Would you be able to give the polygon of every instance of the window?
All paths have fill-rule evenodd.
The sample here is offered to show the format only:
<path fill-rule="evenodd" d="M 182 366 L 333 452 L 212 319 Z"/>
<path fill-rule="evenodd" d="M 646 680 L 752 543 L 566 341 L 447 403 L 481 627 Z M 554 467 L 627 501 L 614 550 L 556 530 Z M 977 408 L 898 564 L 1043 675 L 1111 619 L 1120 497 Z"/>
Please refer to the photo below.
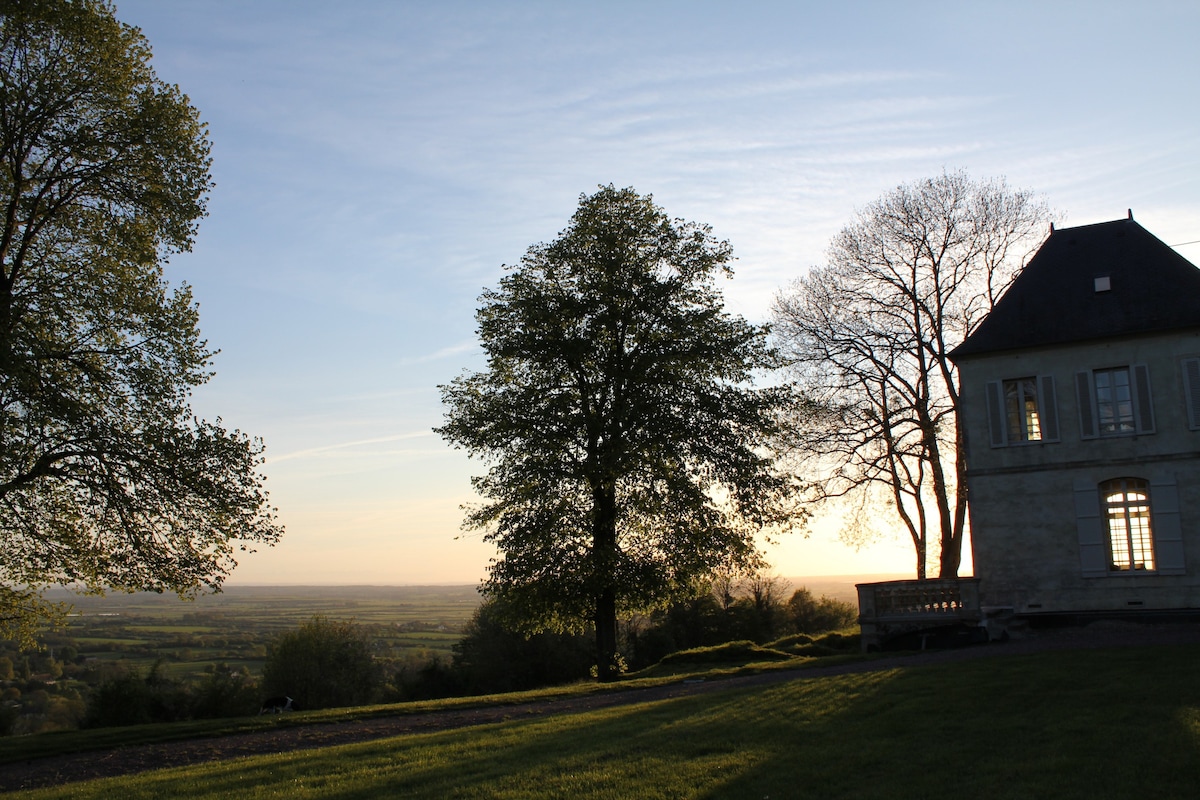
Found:
<path fill-rule="evenodd" d="M 1189 358 L 1182 361 L 1184 383 L 1185 401 L 1188 417 L 1188 427 L 1193 430 L 1200 430 L 1200 358 Z"/>
<path fill-rule="evenodd" d="M 1100 488 L 1108 537 L 1111 571 L 1151 571 L 1155 570 L 1153 534 L 1151 527 L 1149 485 L 1147 481 L 1135 478 L 1122 478 L 1101 483 Z"/>
<path fill-rule="evenodd" d="M 1058 430 L 1054 383 L 1052 376 L 1037 376 L 990 382 L 987 387 L 987 397 L 991 442 L 994 447 L 1044 441 L 1058 441 Z"/>
<path fill-rule="evenodd" d="M 1036 441 L 1042 439 L 1040 419 L 1038 411 L 1038 402 L 1036 382 L 1034 378 L 1003 381 L 1006 416 L 1006 430 L 1014 441 Z"/>
<path fill-rule="evenodd" d="M 1094 371 L 1095 399 L 1097 409 L 1100 436 L 1135 432 L 1132 392 L 1130 382 L 1130 373 L 1127 367 Z"/>
<path fill-rule="evenodd" d="M 1082 575 L 1086 578 L 1110 578 L 1152 572 L 1157 576 L 1186 574 L 1185 552 L 1178 486 L 1174 473 L 1160 472 L 1147 478 L 1131 477 L 1108 479 L 1096 484 L 1081 476 L 1074 481 L 1074 500 Z"/>
<path fill-rule="evenodd" d="M 1082 439 L 1150 433 L 1154 432 L 1154 420 L 1148 369 L 1145 365 L 1133 365 L 1080 372 L 1075 375 Z"/>

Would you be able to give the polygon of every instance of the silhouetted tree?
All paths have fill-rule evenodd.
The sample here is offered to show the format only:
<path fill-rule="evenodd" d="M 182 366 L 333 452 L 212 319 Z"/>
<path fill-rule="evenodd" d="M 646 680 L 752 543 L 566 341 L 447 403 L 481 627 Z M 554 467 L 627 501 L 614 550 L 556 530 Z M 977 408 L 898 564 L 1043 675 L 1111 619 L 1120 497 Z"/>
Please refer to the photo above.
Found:
<path fill-rule="evenodd" d="M 793 479 L 779 470 L 762 448 L 775 434 L 786 391 L 749 387 L 755 371 L 776 366 L 764 330 L 726 313 L 714 278 L 730 274 L 731 247 L 713 238 L 707 227 L 670 218 L 648 197 L 610 186 L 582 199 L 569 225 L 553 243 L 534 245 L 494 290 L 485 291 L 476 320 L 489 368 L 441 387 L 448 414 L 439 434 L 491 464 L 488 473 L 472 480 L 484 503 L 470 511 L 464 526 L 479 529 L 500 550 L 482 590 L 520 612 L 526 632 L 595 630 L 599 676 L 605 680 L 617 674 L 617 615 L 666 605 L 699 578 L 721 569 L 736 571 L 759 565 L 755 537 L 763 528 L 790 520 Z"/>
<path fill-rule="evenodd" d="M 821 476 L 810 484 L 816 501 L 882 492 L 915 544 L 917 578 L 925 578 L 932 534 L 940 546 L 940 576 L 957 576 L 967 515 L 966 465 L 962 433 L 957 422 L 959 395 L 957 369 L 947 356 L 978 325 L 1042 238 L 1048 209 L 1029 192 L 1009 189 L 1003 181 L 975 182 L 959 171 L 900 187 L 863 209 L 832 241 L 827 264 L 809 272 L 776 298 L 776 332 L 790 361 L 793 380 L 804 397 L 795 426 L 796 450 L 809 474 Z"/>
<path fill-rule="evenodd" d="M 169 254 L 189 250 L 211 183 L 206 128 L 179 88 L 159 80 L 150 65 L 151 49 L 139 30 L 116 21 L 110 4 L 98 0 L 5 2 L 0 13 L 0 635 L 30 641 L 35 620 L 53 612 L 38 590 L 53 584 L 77 584 L 92 589 L 176 591 L 187 594 L 219 586 L 236 563 L 234 553 L 258 543 L 273 543 L 281 533 L 261 485 L 262 442 L 194 417 L 188 401 L 192 390 L 209 380 L 213 353 L 199 336 L 196 306 L 186 285 L 172 291 L 163 278 L 162 263 Z"/>

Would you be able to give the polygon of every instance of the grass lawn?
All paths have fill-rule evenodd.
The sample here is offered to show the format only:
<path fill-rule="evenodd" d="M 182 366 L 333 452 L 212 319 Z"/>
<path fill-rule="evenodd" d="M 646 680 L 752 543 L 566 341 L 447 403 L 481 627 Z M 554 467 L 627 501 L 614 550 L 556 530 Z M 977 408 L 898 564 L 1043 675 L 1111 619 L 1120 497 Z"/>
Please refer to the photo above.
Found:
<path fill-rule="evenodd" d="M 176 769 L 9 796 L 39 798 L 317 798 L 434 797 L 477 798 L 1089 798 L 1194 798 L 1200 790 L 1200 646 L 1177 646 L 1099 651 L 1078 651 L 984 659 L 963 663 L 794 681 L 757 689 L 740 689 L 553 718 L 512 721 L 496 725 Z"/>

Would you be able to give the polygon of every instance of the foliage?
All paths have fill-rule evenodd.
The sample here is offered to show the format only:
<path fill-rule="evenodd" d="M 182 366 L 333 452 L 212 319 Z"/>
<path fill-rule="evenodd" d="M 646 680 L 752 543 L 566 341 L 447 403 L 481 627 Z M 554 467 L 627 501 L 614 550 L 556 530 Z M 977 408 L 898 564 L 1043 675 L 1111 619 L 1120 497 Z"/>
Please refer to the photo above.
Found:
<path fill-rule="evenodd" d="M 154 665 L 144 677 L 136 670 L 123 670 L 104 681 L 93 692 L 88 705 L 86 723 L 88 727 L 120 726 L 190 719 L 189 701 L 186 690 L 180 682 L 169 679 L 163 676 L 160 662 Z"/>
<path fill-rule="evenodd" d="M 60 628 L 64 625 L 68 609 L 64 604 L 45 601 L 38 591 L 27 586 L 13 587 L 0 583 L 0 637 L 11 639 L 23 647 L 33 647 L 41 630 Z M 4 538 L 3 522 L 3 505 L 0 501 L 0 542 Z M 4 575 L 4 564 L 9 556 L 0 555 L 0 576 Z M 1 463 L 4 455 L 0 455 Z"/>
<path fill-rule="evenodd" d="M 12 700 L 2 704 L 5 709 L 0 714 L 0 734 L 23 736 L 32 734 L 73 730 L 79 727 L 86 714 L 85 702 L 78 689 L 68 686 L 45 685 L 38 688 L 27 686 L 27 690 Z"/>
<path fill-rule="evenodd" d="M 389 682 L 384 686 L 381 703 L 393 703 L 428 700 L 461 696 L 468 693 L 462 687 L 463 682 L 449 660 L 438 654 L 426 652 L 415 657 L 405 659 L 398 664 L 392 662 L 395 669 Z"/>
<path fill-rule="evenodd" d="M 490 565 L 483 591 L 520 611 L 526 631 L 595 629 L 601 678 L 615 675 L 618 615 L 663 606 L 696 581 L 720 569 L 739 571 L 759 564 L 755 535 L 792 518 L 792 478 L 778 471 L 761 447 L 773 438 L 786 391 L 748 388 L 754 372 L 777 365 L 764 330 L 725 312 L 715 277 L 730 274 L 731 249 L 704 226 L 670 218 L 647 196 L 609 186 L 582 200 L 569 225 L 552 243 L 534 245 L 494 290 L 485 291 L 476 320 L 489 368 L 441 386 L 447 421 L 438 431 L 448 441 L 491 464 L 487 473 L 472 480 L 485 502 L 469 510 L 464 527 L 483 530 L 502 555 Z"/>
<path fill-rule="evenodd" d="M 636 670 L 652 665 L 672 653 L 693 648 L 717 645 L 727 641 L 746 637 L 733 635 L 728 608 L 722 606 L 712 592 L 704 592 L 676 602 L 664 609 L 658 610 L 626 627 L 627 647 L 632 668 Z"/>
<path fill-rule="evenodd" d="M 785 584 L 780 579 L 767 576 L 761 572 L 750 576 L 745 581 L 741 596 L 734 599 L 727 607 L 727 612 L 732 618 L 735 628 L 727 638 L 732 639 L 744 637 L 758 643 L 767 642 L 791 630 L 788 624 L 781 593 Z"/>
<path fill-rule="evenodd" d="M 259 710 L 261 699 L 258 687 L 246 668 L 233 668 L 224 663 L 215 665 L 202 681 L 191 687 L 191 719 L 214 719 L 252 714 Z"/>
<path fill-rule="evenodd" d="M 885 497 L 914 542 L 918 578 L 926 578 L 926 560 L 934 540 L 939 545 L 941 577 L 957 576 L 967 516 L 964 443 L 957 419 L 959 396 L 957 369 L 947 356 L 982 320 L 1040 240 L 1048 214 L 1045 205 L 1025 190 L 1010 190 L 1002 180 L 975 182 L 959 171 L 899 187 L 861 211 L 832 241 L 826 264 L 809 272 L 776 298 L 775 313 L 778 335 L 803 398 L 794 428 L 796 451 L 812 473 L 824 476 L 810 484 L 815 500 L 856 498 L 861 504 L 851 526 L 862 523 L 875 497 Z"/>
<path fill-rule="evenodd" d="M 515 616 L 502 606 L 503 600 L 488 599 L 478 609 L 465 629 L 463 639 L 455 645 L 452 669 L 461 692 L 470 695 L 511 692 L 556 685 L 587 678 L 594 663 L 594 652 L 587 637 L 581 634 L 550 632 L 527 634 L 511 628 L 508 623 Z"/>
<path fill-rule="evenodd" d="M 263 671 L 262 689 L 265 696 L 291 696 L 299 708 L 305 710 L 368 704 L 375 699 L 383 684 L 380 665 L 375 660 L 371 642 L 358 625 L 350 621 L 339 621 L 316 616 L 298 628 L 280 635 L 271 646 Z"/>
<path fill-rule="evenodd" d="M 40 601 L 21 588 L 73 583 L 92 589 L 197 591 L 218 586 L 235 565 L 234 550 L 276 540 L 281 533 L 262 489 L 261 442 L 193 416 L 187 397 L 210 377 L 212 352 L 198 334 L 196 306 L 187 287 L 169 288 L 161 264 L 172 253 L 189 250 L 211 184 L 208 134 L 184 94 L 158 78 L 150 65 L 151 49 L 138 30 L 114 19 L 112 6 L 98 0 L 5 2 L 0 23 L 0 587 L 0 635 L 31 639 Z"/>
<path fill-rule="evenodd" d="M 798 633 L 812 634 L 843 630 L 857 624 L 858 610 L 854 604 L 827 597 L 815 598 L 808 589 L 801 587 L 794 592 L 787 604 L 787 608 L 791 629 Z"/>
<path fill-rule="evenodd" d="M 144 677 L 137 668 L 121 668 L 112 672 L 93 689 L 87 703 L 85 725 L 92 728 L 136 725 L 241 716 L 256 713 L 261 697 L 257 686 L 246 669 L 232 669 L 223 664 L 215 667 L 201 681 L 193 683 L 166 677 L 162 661 L 154 664 Z"/>
<path fill-rule="evenodd" d="M 630 627 L 628 648 L 633 669 L 642 669 L 660 661 L 668 661 L 676 652 L 717 647 L 742 640 L 778 648 L 791 647 L 797 634 L 804 634 L 804 643 L 813 641 L 807 634 L 818 634 L 844 629 L 856 623 L 857 609 L 851 604 L 828 597 L 814 598 L 806 588 L 797 589 L 788 600 L 784 599 L 784 582 L 759 573 L 739 583 L 711 582 L 690 598 L 675 603 L 640 620 Z"/>

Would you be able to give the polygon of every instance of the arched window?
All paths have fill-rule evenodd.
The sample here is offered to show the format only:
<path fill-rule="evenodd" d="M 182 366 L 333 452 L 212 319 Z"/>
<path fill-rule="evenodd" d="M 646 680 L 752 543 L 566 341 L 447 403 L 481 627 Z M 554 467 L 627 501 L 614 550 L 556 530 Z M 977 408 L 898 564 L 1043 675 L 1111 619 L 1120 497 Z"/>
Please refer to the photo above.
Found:
<path fill-rule="evenodd" d="M 1110 553 L 1110 570 L 1115 571 L 1155 570 L 1153 533 L 1151 527 L 1149 481 L 1137 478 L 1119 478 L 1102 483 L 1099 487 L 1108 534 Z"/>

